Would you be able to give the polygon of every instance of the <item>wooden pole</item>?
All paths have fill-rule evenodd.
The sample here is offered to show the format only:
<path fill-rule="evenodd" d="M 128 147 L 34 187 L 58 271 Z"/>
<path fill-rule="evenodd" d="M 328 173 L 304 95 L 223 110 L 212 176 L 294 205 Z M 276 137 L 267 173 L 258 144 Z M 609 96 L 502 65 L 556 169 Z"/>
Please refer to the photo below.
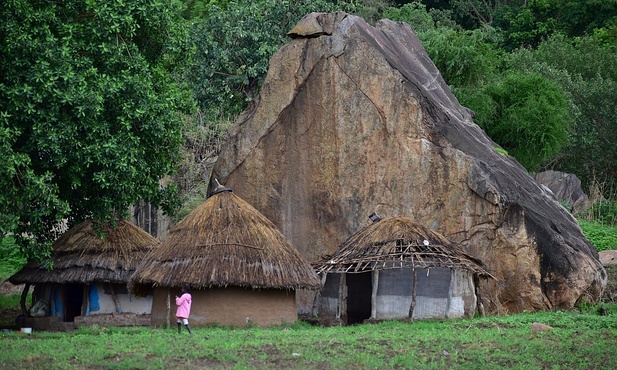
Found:
<path fill-rule="evenodd" d="M 416 297 L 417 277 L 417 273 L 415 268 L 415 264 L 412 256 L 412 263 L 413 277 L 412 294 L 412 298 L 409 311 L 409 316 L 410 320 L 413 320 L 413 314 L 415 309 L 416 301 Z"/>
<path fill-rule="evenodd" d="M 377 313 L 377 294 L 379 283 L 379 270 L 373 270 L 372 288 L 371 303 L 371 319 L 376 319 Z"/>
<path fill-rule="evenodd" d="M 473 274 L 474 292 L 476 296 L 477 307 L 478 311 L 481 316 L 481 317 L 485 317 L 485 311 L 484 307 L 480 293 L 479 286 L 479 277 L 477 274 Z"/>
<path fill-rule="evenodd" d="M 170 327 L 170 288 L 168 288 L 166 302 L 166 323 L 168 330 Z"/>
<path fill-rule="evenodd" d="M 449 318 L 449 313 L 451 306 L 451 300 L 453 292 L 453 287 L 456 282 L 455 279 L 459 278 L 460 277 L 456 276 L 454 268 L 450 268 L 450 284 L 449 284 L 447 300 L 445 316 L 447 318 Z"/>
<path fill-rule="evenodd" d="M 346 296 L 345 292 L 346 286 L 345 278 L 346 274 L 345 273 L 341 273 L 340 275 L 338 295 L 338 307 L 336 317 L 336 319 L 340 321 L 342 316 L 346 317 Z"/>
<path fill-rule="evenodd" d="M 110 282 L 109 284 L 112 297 L 116 308 L 116 312 L 119 313 L 123 312 L 122 311 L 119 300 L 116 294 L 115 290 L 113 286 L 113 283 Z"/>
<path fill-rule="evenodd" d="M 30 287 L 30 283 L 26 283 L 22 292 L 20 302 L 21 311 L 24 318 L 28 317 L 29 316 L 26 308 L 26 303 L 25 303 Z"/>
<path fill-rule="evenodd" d="M 89 297 L 88 293 L 88 289 L 89 285 L 84 283 L 82 291 L 82 299 L 81 316 L 86 316 L 88 313 L 88 309 L 89 305 L 88 298 Z"/>

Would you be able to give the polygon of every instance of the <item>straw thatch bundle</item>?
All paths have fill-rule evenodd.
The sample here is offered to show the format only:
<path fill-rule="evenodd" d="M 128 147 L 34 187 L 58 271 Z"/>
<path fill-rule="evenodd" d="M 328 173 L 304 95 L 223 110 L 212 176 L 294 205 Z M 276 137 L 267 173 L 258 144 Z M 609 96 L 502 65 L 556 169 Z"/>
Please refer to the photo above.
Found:
<path fill-rule="evenodd" d="M 324 257 L 313 265 L 318 273 L 356 273 L 379 269 L 386 269 L 410 267 L 415 268 L 424 268 L 445 267 L 467 269 L 484 276 L 491 276 L 482 266 L 480 261 L 468 255 L 443 236 L 405 217 L 387 217 L 371 224 L 348 238 L 333 254 Z"/>
<path fill-rule="evenodd" d="M 68 230 L 58 239 L 53 243 L 51 259 L 53 264 L 51 270 L 35 262 L 30 262 L 18 272 L 8 279 L 13 284 L 29 283 L 33 284 L 46 283 L 81 283 L 88 284 L 95 281 L 118 283 L 127 283 L 137 266 L 148 252 L 158 245 L 159 241 L 140 228 L 128 221 L 120 220 L 115 228 L 109 225 L 100 225 L 96 226 L 90 221 L 83 222 Z"/>
<path fill-rule="evenodd" d="M 299 288 L 318 289 L 320 284 L 318 278 L 310 265 L 275 226 L 274 224 L 249 204 L 234 194 L 227 188 L 218 188 L 213 195 L 194 210 L 173 228 L 160 246 L 149 254 L 131 279 L 129 288 L 137 295 L 143 295 L 150 286 L 179 287 L 186 283 L 197 289 L 203 288 L 234 286 L 255 288 L 295 289 Z"/>

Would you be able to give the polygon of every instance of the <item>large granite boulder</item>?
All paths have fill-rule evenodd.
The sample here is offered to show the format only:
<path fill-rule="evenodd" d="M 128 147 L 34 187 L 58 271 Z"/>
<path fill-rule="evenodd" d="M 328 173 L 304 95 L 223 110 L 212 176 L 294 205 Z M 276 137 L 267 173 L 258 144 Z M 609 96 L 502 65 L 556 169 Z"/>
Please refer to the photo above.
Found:
<path fill-rule="evenodd" d="M 369 222 L 368 215 L 373 212 L 383 216 L 408 216 L 457 242 L 470 254 L 480 259 L 499 280 L 481 280 L 478 291 L 480 300 L 487 311 L 504 313 L 553 308 L 569 308 L 579 301 L 597 301 L 606 285 L 606 273 L 599 261 L 598 254 L 583 234 L 576 221 L 556 200 L 550 191 L 536 182 L 515 159 L 495 151 L 498 146 L 472 121 L 471 112 L 458 103 L 409 25 L 382 19 L 374 28 L 360 18 L 343 13 L 313 13 L 306 16 L 289 34 L 293 38 L 272 57 L 268 73 L 254 108 L 244 113 L 237 121 L 213 171 L 212 182 L 215 178 L 231 188 L 276 224 L 304 256 L 312 260 L 332 251 L 348 237 Z"/>
<path fill-rule="evenodd" d="M 591 202 L 582 189 L 581 182 L 576 175 L 562 172 L 559 171 L 547 170 L 534 175 L 534 177 L 539 183 L 548 187 L 553 193 L 558 201 L 566 203 L 565 206 L 567 206 L 573 214 L 576 214 L 587 209 L 591 206 Z"/>

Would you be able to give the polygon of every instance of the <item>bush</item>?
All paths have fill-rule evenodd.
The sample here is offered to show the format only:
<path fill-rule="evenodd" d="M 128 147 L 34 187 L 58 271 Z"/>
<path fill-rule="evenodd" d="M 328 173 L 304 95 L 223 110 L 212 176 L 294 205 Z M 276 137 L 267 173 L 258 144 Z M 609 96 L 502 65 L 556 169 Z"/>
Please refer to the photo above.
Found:
<path fill-rule="evenodd" d="M 0 309 L 11 308 L 16 308 L 20 307 L 21 295 L 22 294 L 11 294 L 13 295 L 3 296 L 5 295 L 0 295 Z"/>
<path fill-rule="evenodd" d="M 534 73 L 528 74 L 511 72 L 502 79 L 487 85 L 479 91 L 468 90 L 465 94 L 459 94 L 462 103 L 474 111 L 477 115 L 475 122 L 486 131 L 487 135 L 512 155 L 530 172 L 537 171 L 542 163 L 553 158 L 568 141 L 568 130 L 570 118 L 565 94 L 557 84 L 542 76 Z"/>
<path fill-rule="evenodd" d="M 3 256 L 0 260 L 0 282 L 5 280 L 24 266 L 26 262 L 26 260 L 21 253 L 12 236 L 8 236 L 0 240 L 0 256 Z"/>
<path fill-rule="evenodd" d="M 589 219 L 594 221 L 603 225 L 612 226 L 617 226 L 617 203 L 610 201 L 594 202 L 587 212 Z"/>
<path fill-rule="evenodd" d="M 617 227 L 612 226 L 608 226 L 593 222 L 579 220 L 579 223 L 586 237 L 596 249 L 598 251 L 612 250 L 617 249 Z"/>

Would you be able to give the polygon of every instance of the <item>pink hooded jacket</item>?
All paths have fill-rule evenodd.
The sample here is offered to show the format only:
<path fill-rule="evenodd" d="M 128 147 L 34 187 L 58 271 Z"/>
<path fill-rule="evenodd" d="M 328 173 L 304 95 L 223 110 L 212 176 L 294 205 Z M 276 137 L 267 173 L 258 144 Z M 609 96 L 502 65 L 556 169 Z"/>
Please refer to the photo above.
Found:
<path fill-rule="evenodd" d="M 184 293 L 181 297 L 176 297 L 176 304 L 178 307 L 176 313 L 176 317 L 180 319 L 187 319 L 189 318 L 192 300 L 192 296 L 188 293 Z"/>

